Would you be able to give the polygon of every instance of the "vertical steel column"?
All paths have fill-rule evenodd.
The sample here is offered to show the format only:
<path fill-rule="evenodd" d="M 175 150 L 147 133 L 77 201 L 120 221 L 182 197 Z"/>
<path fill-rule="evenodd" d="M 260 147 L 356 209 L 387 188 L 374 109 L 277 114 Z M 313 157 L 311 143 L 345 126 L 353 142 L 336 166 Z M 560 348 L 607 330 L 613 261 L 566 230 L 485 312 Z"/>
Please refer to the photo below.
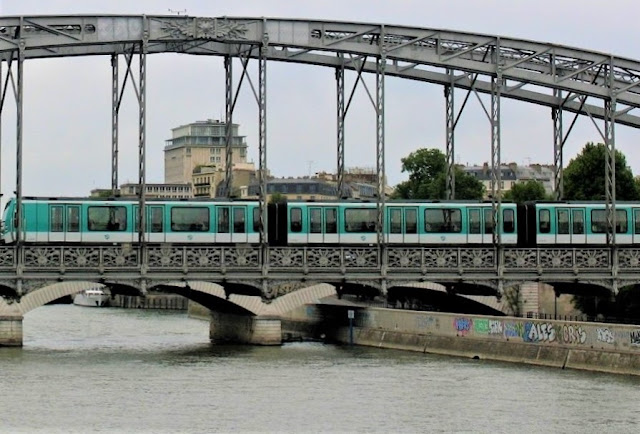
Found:
<path fill-rule="evenodd" d="M 491 177 L 493 232 L 493 243 L 498 247 L 501 243 L 500 229 L 501 219 L 501 189 L 502 185 L 501 172 L 501 148 L 500 144 L 501 132 L 500 105 L 502 82 L 502 77 L 499 70 L 497 76 L 492 78 L 491 109 L 491 158 Z"/>
<path fill-rule="evenodd" d="M 343 53 L 338 53 L 338 57 L 340 65 L 336 69 L 336 82 L 337 112 L 337 185 L 336 196 L 338 200 L 342 197 L 344 180 L 344 137 L 345 117 L 344 84 L 344 57 Z"/>
<path fill-rule="evenodd" d="M 24 76 L 23 72 L 25 52 L 25 42 L 22 36 L 19 42 L 17 72 L 17 83 L 16 106 L 17 110 L 16 129 L 16 223 L 16 244 L 18 248 L 17 256 L 17 260 L 19 267 L 21 265 L 22 255 L 20 250 L 23 239 L 22 198 L 22 168 L 23 134 L 23 86 Z M 23 24 L 23 18 L 20 18 L 20 29 L 22 32 Z"/>
<path fill-rule="evenodd" d="M 226 120 L 225 118 L 226 151 L 224 189 L 224 196 L 228 198 L 231 197 L 233 181 L 233 175 L 232 166 L 233 168 L 232 157 L 233 153 L 232 148 L 232 131 L 233 103 L 232 60 L 231 55 L 226 55 L 224 59 L 225 71 L 225 88 Z"/>
<path fill-rule="evenodd" d="M 260 236 L 261 248 L 263 256 L 263 275 L 266 275 L 268 267 L 268 250 L 267 252 L 268 242 L 266 229 L 267 217 L 267 208 L 266 204 L 267 190 L 267 142 L 266 97 L 266 77 L 268 38 L 266 31 L 263 35 L 263 39 L 259 54 L 259 74 L 258 93 L 259 127 L 259 197 L 260 223 Z"/>
<path fill-rule="evenodd" d="M 607 244 L 611 246 L 615 246 L 616 240 L 616 212 L 615 214 L 616 199 L 615 146 L 615 112 L 616 100 L 614 95 L 611 99 L 605 100 L 605 116 L 604 120 L 605 130 L 605 201 L 607 221 Z"/>
<path fill-rule="evenodd" d="M 554 137 L 554 194 L 556 200 L 562 200 L 563 196 L 563 147 L 564 143 L 563 132 L 563 109 L 561 101 L 562 97 L 562 91 L 558 89 L 554 89 L 554 98 L 559 102 L 558 106 L 552 108 L 553 129 Z"/>
<path fill-rule="evenodd" d="M 112 54 L 111 58 L 112 72 L 112 151 L 111 182 L 112 196 L 115 196 L 118 186 L 118 131 L 119 97 L 118 58 L 118 54 Z"/>
<path fill-rule="evenodd" d="M 139 242 L 141 247 L 142 257 L 142 263 L 146 265 L 146 211 L 145 207 L 146 197 L 146 57 L 148 49 L 148 24 L 145 18 L 145 25 L 144 38 L 141 44 L 139 59 L 139 84 L 140 88 L 139 97 L 139 217 Z"/>
<path fill-rule="evenodd" d="M 4 62 L 3 56 L 0 60 L 0 200 L 2 196 L 2 116 L 6 91 L 6 89 L 3 85 L 4 81 L 2 71 L 2 66 Z"/>
<path fill-rule="evenodd" d="M 376 128 L 377 132 L 376 143 L 376 152 L 377 158 L 376 162 L 377 174 L 377 230 L 379 250 L 381 251 L 381 259 L 383 256 L 385 242 L 384 233 L 385 182 L 385 137 L 384 96 L 384 92 L 386 61 L 386 54 L 384 44 L 384 37 L 383 28 L 380 42 L 381 52 L 380 56 L 377 60 L 376 77 Z"/>
<path fill-rule="evenodd" d="M 453 70 L 449 69 L 448 68 L 447 73 L 450 77 L 450 84 L 444 85 L 446 122 L 446 159 L 447 163 L 446 184 L 446 199 L 451 200 L 455 199 L 455 159 L 454 136 L 454 77 Z"/>

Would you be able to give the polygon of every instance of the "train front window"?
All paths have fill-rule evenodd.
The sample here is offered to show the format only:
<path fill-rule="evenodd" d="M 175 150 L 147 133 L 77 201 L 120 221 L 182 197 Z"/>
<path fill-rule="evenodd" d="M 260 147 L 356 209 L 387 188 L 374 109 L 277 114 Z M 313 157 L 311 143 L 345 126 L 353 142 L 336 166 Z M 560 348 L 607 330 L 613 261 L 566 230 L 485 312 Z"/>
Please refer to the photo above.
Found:
<path fill-rule="evenodd" d="M 173 207 L 171 210 L 171 230 L 175 232 L 205 232 L 209 231 L 209 209 L 205 207 Z"/>
<path fill-rule="evenodd" d="M 550 233 L 551 228 L 550 219 L 550 211 L 547 209 L 543 209 L 539 210 L 539 222 L 538 224 L 539 228 L 538 228 L 540 233 Z"/>
<path fill-rule="evenodd" d="M 87 223 L 89 231 L 126 231 L 127 226 L 126 217 L 126 208 L 121 206 L 90 206 L 88 209 L 88 214 Z"/>
<path fill-rule="evenodd" d="M 50 211 L 50 228 L 51 232 L 63 232 L 63 206 L 51 206 Z"/>

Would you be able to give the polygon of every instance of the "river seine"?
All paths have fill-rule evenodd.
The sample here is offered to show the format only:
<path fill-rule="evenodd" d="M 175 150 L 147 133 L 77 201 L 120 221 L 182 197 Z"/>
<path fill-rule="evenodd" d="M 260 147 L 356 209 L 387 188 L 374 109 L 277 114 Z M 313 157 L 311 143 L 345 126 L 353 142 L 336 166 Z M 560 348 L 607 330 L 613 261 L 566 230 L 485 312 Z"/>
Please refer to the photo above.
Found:
<path fill-rule="evenodd" d="M 208 340 L 208 323 L 186 317 L 185 312 L 86 308 L 70 305 L 55 305 L 38 308 L 24 316 L 24 348 L 0 348 L 0 432 L 85 433 L 91 432 L 164 433 L 255 432 L 464 432 L 503 433 L 558 432 L 567 433 L 638 432 L 640 417 L 640 378 L 517 365 L 370 348 L 326 345 L 319 343 L 293 343 L 278 347 L 212 346 Z"/>

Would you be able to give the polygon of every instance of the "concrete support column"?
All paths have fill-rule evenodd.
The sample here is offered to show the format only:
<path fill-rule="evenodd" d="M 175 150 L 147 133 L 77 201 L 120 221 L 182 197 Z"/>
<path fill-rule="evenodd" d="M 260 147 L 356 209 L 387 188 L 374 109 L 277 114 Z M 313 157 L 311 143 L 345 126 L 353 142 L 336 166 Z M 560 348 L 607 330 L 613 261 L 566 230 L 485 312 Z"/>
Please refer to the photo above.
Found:
<path fill-rule="evenodd" d="M 282 345 L 282 331 L 281 320 L 275 317 L 249 316 L 215 312 L 211 312 L 210 327 L 210 340 L 214 343 L 229 343 L 259 345 Z"/>
<path fill-rule="evenodd" d="M 23 316 L 0 316 L 0 347 L 5 346 L 12 346 L 19 347 L 23 346 Z"/>

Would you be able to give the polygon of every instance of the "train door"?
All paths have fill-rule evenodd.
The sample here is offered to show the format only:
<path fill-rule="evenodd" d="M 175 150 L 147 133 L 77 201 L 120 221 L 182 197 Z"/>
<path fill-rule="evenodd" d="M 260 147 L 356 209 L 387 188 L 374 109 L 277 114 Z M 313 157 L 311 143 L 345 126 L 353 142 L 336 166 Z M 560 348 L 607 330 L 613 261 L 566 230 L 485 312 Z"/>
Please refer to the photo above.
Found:
<path fill-rule="evenodd" d="M 216 206 L 216 243 L 231 243 L 231 218 L 230 214 L 231 210 L 229 206 Z"/>
<path fill-rule="evenodd" d="M 585 209 L 571 209 L 571 244 L 586 244 L 585 223 Z"/>
<path fill-rule="evenodd" d="M 404 243 L 411 244 L 419 244 L 418 223 L 418 207 L 411 207 L 409 208 L 404 208 L 404 224 L 403 228 L 404 238 Z"/>
<path fill-rule="evenodd" d="M 339 240 L 337 216 L 338 216 L 337 207 L 325 207 L 324 210 L 324 243 L 338 243 Z"/>
<path fill-rule="evenodd" d="M 322 208 L 318 207 L 308 207 L 308 216 L 309 222 L 308 226 L 309 230 L 308 237 L 308 243 L 324 243 L 322 227 L 323 226 L 322 219 Z"/>
<path fill-rule="evenodd" d="M 247 211 L 246 206 L 233 206 L 232 223 L 233 232 L 231 236 L 231 243 L 248 243 L 247 230 Z"/>
<path fill-rule="evenodd" d="M 493 244 L 493 225 L 494 227 L 493 218 L 493 213 L 492 208 L 484 208 L 483 211 L 482 242 L 484 244 Z"/>
<path fill-rule="evenodd" d="M 389 207 L 386 221 L 387 231 L 387 242 L 393 244 L 399 244 L 404 242 L 403 229 L 403 223 L 402 208 L 398 207 Z"/>
<path fill-rule="evenodd" d="M 633 244 L 640 244 L 640 208 L 634 208 L 633 211 Z"/>
<path fill-rule="evenodd" d="M 481 244 L 483 241 L 483 237 L 482 230 L 483 226 L 482 221 L 482 214 L 480 208 L 467 208 L 468 233 L 467 242 L 470 244 Z"/>
<path fill-rule="evenodd" d="M 60 204 L 58 205 L 50 205 L 49 210 L 49 226 L 48 231 L 49 233 L 48 242 L 81 242 L 80 221 L 80 205 L 66 205 Z"/>
<path fill-rule="evenodd" d="M 162 206 L 145 206 L 146 215 L 145 226 L 145 239 L 147 242 L 158 243 L 166 242 L 165 236 L 164 219 L 164 210 Z M 139 240 L 139 206 L 133 206 L 133 220 L 135 223 L 132 235 L 132 240 Z"/>
<path fill-rule="evenodd" d="M 562 244 L 566 245 L 571 243 L 570 222 L 570 208 L 556 208 L 556 244 Z"/>

